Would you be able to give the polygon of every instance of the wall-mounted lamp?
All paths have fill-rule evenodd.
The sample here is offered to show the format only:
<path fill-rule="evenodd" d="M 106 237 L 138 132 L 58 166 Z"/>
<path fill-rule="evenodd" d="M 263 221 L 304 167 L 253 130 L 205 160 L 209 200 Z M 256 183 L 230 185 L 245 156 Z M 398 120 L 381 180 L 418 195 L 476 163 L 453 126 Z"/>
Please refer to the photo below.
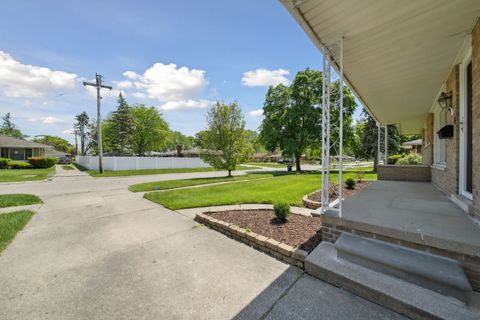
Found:
<path fill-rule="evenodd" d="M 445 110 L 448 110 L 449 112 L 452 116 L 454 115 L 454 111 L 452 105 L 452 93 L 450 92 L 448 93 L 442 92 L 437 101 L 441 108 Z"/>

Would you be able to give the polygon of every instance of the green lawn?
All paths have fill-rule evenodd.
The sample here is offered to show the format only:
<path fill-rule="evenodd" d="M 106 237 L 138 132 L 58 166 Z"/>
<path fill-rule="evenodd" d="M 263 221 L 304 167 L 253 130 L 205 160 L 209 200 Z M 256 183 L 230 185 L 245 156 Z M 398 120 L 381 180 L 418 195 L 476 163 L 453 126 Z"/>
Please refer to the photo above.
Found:
<path fill-rule="evenodd" d="M 0 252 L 2 252 L 13 239 L 18 232 L 23 229 L 28 222 L 35 213 L 32 211 L 26 210 L 17 211 L 3 214 L 0 214 Z"/>
<path fill-rule="evenodd" d="M 28 205 L 35 204 L 39 204 L 43 203 L 41 199 L 38 196 L 29 194 L 2 194 L 4 195 L 0 195 L 0 208 L 10 207 L 15 206 Z"/>
<path fill-rule="evenodd" d="M 62 165 L 62 169 L 65 170 L 74 170 L 74 168 L 70 165 Z"/>
<path fill-rule="evenodd" d="M 0 169 L 0 182 L 18 182 L 25 181 L 44 180 L 48 178 L 55 173 L 55 167 L 50 168 L 42 169 Z"/>
<path fill-rule="evenodd" d="M 145 198 L 158 203 L 172 210 L 197 207 L 250 203 L 265 203 L 270 204 L 278 202 L 287 202 L 291 205 L 302 206 L 302 198 L 303 196 L 320 188 L 320 183 L 321 175 L 317 172 L 312 173 L 308 173 L 285 175 L 276 177 L 269 179 L 248 181 L 231 184 L 226 184 L 196 188 L 166 191 L 164 192 L 152 192 L 145 195 Z M 351 177 L 356 178 L 355 171 L 344 171 L 344 179 Z M 368 171 L 362 179 L 376 179 L 376 174 Z M 331 179 L 337 179 L 337 172 L 332 172 Z"/>
<path fill-rule="evenodd" d="M 128 176 L 145 175 L 160 174 L 183 173 L 201 172 L 205 172 L 218 171 L 213 168 L 190 168 L 168 169 L 160 169 L 138 170 L 132 170 L 110 171 L 105 171 L 102 175 L 98 171 L 92 170 L 87 170 L 86 171 L 84 167 L 83 170 L 89 174 L 94 177 L 111 177 Z M 256 168 L 242 166 L 238 166 L 236 170 L 251 170 Z M 81 167 L 77 165 L 77 168 Z"/>
<path fill-rule="evenodd" d="M 265 173 L 254 173 L 231 177 L 221 177 L 199 178 L 192 179 L 174 180 L 170 180 L 153 182 L 131 185 L 128 189 L 133 192 L 153 191 L 158 189 L 162 190 L 171 189 L 182 187 L 191 186 L 214 183 L 221 182 L 231 182 L 245 180 L 253 180 L 258 179 L 271 178 L 277 175 L 284 174 L 288 174 L 285 172 L 279 172 Z"/>

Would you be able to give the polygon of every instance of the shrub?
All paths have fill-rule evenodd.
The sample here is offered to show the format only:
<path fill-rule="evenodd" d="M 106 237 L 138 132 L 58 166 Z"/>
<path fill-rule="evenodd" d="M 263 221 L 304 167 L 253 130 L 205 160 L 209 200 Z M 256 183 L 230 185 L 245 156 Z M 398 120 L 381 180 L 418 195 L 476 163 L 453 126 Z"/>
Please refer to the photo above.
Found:
<path fill-rule="evenodd" d="M 347 178 L 345 181 L 345 183 L 347 187 L 347 189 L 352 190 L 355 188 L 356 184 L 355 179 L 351 178 Z"/>
<path fill-rule="evenodd" d="M 0 167 L 7 167 L 9 163 L 12 160 L 8 158 L 0 158 Z"/>
<path fill-rule="evenodd" d="M 403 157 L 402 156 L 401 154 L 397 154 L 389 156 L 387 161 L 389 165 L 390 164 L 396 164 L 399 159 Z"/>
<path fill-rule="evenodd" d="M 287 218 L 290 212 L 290 205 L 287 203 L 282 203 L 276 203 L 274 206 L 274 212 L 276 216 L 279 220 L 285 221 Z"/>
<path fill-rule="evenodd" d="M 356 173 L 356 177 L 358 182 L 362 182 L 363 179 L 365 175 L 365 171 L 359 170 L 361 171 L 357 171 Z"/>
<path fill-rule="evenodd" d="M 21 169 L 30 168 L 30 164 L 27 163 L 22 161 L 10 161 L 8 164 L 9 167 L 13 169 Z"/>
<path fill-rule="evenodd" d="M 49 168 L 55 165 L 58 161 L 58 159 L 53 157 L 31 157 L 29 158 L 28 159 L 29 163 L 35 168 Z"/>
<path fill-rule="evenodd" d="M 422 159 L 421 156 L 416 153 L 412 153 L 408 154 L 399 159 L 396 164 L 401 165 L 417 165 L 422 163 Z"/>

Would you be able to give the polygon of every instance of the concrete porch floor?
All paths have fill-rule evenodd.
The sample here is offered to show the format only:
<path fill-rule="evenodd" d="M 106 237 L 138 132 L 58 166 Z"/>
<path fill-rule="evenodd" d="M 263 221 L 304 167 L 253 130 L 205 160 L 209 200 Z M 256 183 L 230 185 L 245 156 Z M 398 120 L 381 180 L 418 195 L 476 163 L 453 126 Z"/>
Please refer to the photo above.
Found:
<path fill-rule="evenodd" d="M 423 244 L 474 256 L 480 256 L 480 228 L 458 207 L 430 183 L 394 181 L 375 181 L 362 191 L 344 201 L 342 219 L 351 222 L 365 231 Z"/>

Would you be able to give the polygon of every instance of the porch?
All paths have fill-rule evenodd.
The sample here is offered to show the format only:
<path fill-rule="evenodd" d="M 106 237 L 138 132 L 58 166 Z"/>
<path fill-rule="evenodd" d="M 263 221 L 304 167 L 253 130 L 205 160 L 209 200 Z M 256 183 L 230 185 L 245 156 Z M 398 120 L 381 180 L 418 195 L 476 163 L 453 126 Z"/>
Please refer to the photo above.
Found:
<path fill-rule="evenodd" d="M 335 242 L 343 232 L 347 232 L 392 243 L 411 248 L 459 260 L 474 290 L 480 290 L 480 227 L 476 225 L 472 219 L 430 183 L 424 182 L 389 181 L 374 181 L 367 188 L 343 202 L 342 218 L 338 218 L 338 212 L 328 211 L 322 217 L 322 236 L 324 241 Z"/>

